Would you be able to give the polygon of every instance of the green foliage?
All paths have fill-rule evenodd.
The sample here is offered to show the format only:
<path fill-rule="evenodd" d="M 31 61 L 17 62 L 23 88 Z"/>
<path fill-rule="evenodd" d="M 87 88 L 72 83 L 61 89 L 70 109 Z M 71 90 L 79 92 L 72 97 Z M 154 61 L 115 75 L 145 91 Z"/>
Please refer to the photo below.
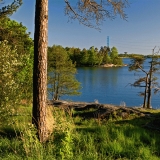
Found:
<path fill-rule="evenodd" d="M 75 48 L 73 47 L 71 48 L 66 48 L 66 50 L 69 56 L 72 61 L 72 63 L 76 63 L 77 67 L 78 66 L 80 65 L 81 51 L 79 48 Z"/>
<path fill-rule="evenodd" d="M 19 78 L 20 88 L 19 88 L 21 91 L 21 100 L 25 100 L 27 102 L 31 102 L 32 100 L 32 85 L 33 81 L 32 83 L 33 69 L 33 46 L 31 46 L 31 47 L 26 50 L 28 50 L 26 54 L 21 56 L 23 57 L 21 59 L 22 64 L 19 68 L 18 76 Z"/>
<path fill-rule="evenodd" d="M 18 81 L 15 83 L 18 83 L 20 92 L 19 94 L 21 97 L 21 99 L 25 99 L 26 100 L 31 101 L 32 97 L 32 80 L 33 60 L 33 40 L 28 36 L 30 35 L 26 32 L 27 30 L 27 28 L 22 25 L 22 24 L 15 21 L 11 20 L 9 18 L 5 18 L 0 20 L 0 41 L 8 40 L 7 41 L 11 48 L 11 51 L 13 48 L 13 51 L 16 45 L 16 51 L 18 55 L 17 60 L 22 65 L 19 65 L 16 71 L 18 75 Z"/>
<path fill-rule="evenodd" d="M 110 56 L 107 54 L 105 54 L 103 58 L 103 62 L 104 64 L 108 64 L 112 63 L 111 60 Z"/>
<path fill-rule="evenodd" d="M 81 52 L 80 64 L 83 65 L 87 65 L 88 63 L 89 55 L 86 49 L 83 49 Z"/>
<path fill-rule="evenodd" d="M 80 89 L 80 83 L 76 80 L 75 76 L 76 72 L 75 64 L 73 64 L 64 48 L 60 46 L 55 46 L 49 47 L 48 52 L 48 74 L 48 83 L 49 85 L 48 90 L 51 94 L 53 98 L 54 99 L 56 100 L 60 98 L 60 96 L 65 95 L 76 95 L 81 94 L 77 91 Z"/>
<path fill-rule="evenodd" d="M 131 64 L 129 64 L 129 71 L 131 71 L 136 70 L 137 71 L 141 69 L 139 68 L 143 68 L 143 63 L 144 65 L 145 58 L 141 56 L 136 56 L 138 55 L 134 56 L 131 58 Z"/>
<path fill-rule="evenodd" d="M 6 40 L 7 40 L 10 45 L 14 47 L 14 46 L 18 46 L 17 49 L 18 54 L 21 55 L 27 54 L 28 50 L 33 46 L 33 40 L 29 37 L 29 33 L 27 33 L 27 28 L 20 23 L 17 22 L 8 18 L 3 18 L 5 19 L 0 20 L 0 39 L 1 41 Z"/>
<path fill-rule="evenodd" d="M 12 15 L 22 4 L 22 0 L 14 0 L 10 5 L 4 6 L 0 9 L 0 19 L 5 17 L 8 16 Z M 1 5 L 5 3 L 5 0 L 0 0 Z"/>
<path fill-rule="evenodd" d="M 94 66 L 94 65 L 98 64 L 98 56 L 94 48 L 94 46 L 90 47 L 90 49 L 88 51 L 89 56 L 88 59 L 88 65 Z"/>
<path fill-rule="evenodd" d="M 0 80 L 0 117 L 0 121 L 6 121 L 7 119 L 7 115 L 12 115 L 15 110 L 15 106 L 23 101 L 23 103 L 28 101 L 30 102 L 32 98 L 32 80 L 33 58 L 33 40 L 30 38 L 28 33 L 26 33 L 27 29 L 27 28 L 22 25 L 22 24 L 15 21 L 10 20 L 10 19 L 6 17 L 0 20 L 0 69 L 1 67 L 0 75 L 1 79 Z"/>
<path fill-rule="evenodd" d="M 123 63 L 122 64 L 122 59 L 118 57 L 118 51 L 116 47 L 112 47 L 111 50 L 110 56 L 111 60 L 112 63 L 116 65 L 122 65 Z"/>
<path fill-rule="evenodd" d="M 85 49 L 81 50 L 78 48 L 73 48 L 66 47 L 65 49 L 67 52 L 69 56 L 73 63 L 76 63 L 76 66 L 97 66 L 106 64 L 123 65 L 122 59 L 118 57 L 118 51 L 116 47 L 113 47 L 110 54 L 110 48 L 109 48 L 105 46 L 100 48 L 100 50 L 99 50 L 93 46 L 88 49 L 88 50 L 84 48 Z"/>
<path fill-rule="evenodd" d="M 118 57 L 127 58 L 132 58 L 136 57 L 149 58 L 151 56 L 149 55 L 145 56 L 141 54 L 137 54 L 131 53 L 133 54 L 129 54 L 126 52 L 125 51 L 123 55 L 122 53 L 118 55 L 120 56 Z"/>
<path fill-rule="evenodd" d="M 116 47 L 112 47 L 111 50 L 110 56 L 112 60 L 113 59 L 117 57 L 118 57 L 118 51 Z"/>
<path fill-rule="evenodd" d="M 0 78 L 1 76 L 0 83 L 0 114 L 1 116 L 5 114 L 3 113 L 10 113 L 11 109 L 20 99 L 20 93 L 19 88 L 20 84 L 16 82 L 20 81 L 19 80 L 18 73 L 18 68 L 23 64 L 17 59 L 19 58 L 17 52 L 16 47 L 15 49 L 11 49 L 11 46 L 7 44 L 9 43 L 6 41 L 0 41 L 0 69 L 1 67 L 0 74 Z"/>

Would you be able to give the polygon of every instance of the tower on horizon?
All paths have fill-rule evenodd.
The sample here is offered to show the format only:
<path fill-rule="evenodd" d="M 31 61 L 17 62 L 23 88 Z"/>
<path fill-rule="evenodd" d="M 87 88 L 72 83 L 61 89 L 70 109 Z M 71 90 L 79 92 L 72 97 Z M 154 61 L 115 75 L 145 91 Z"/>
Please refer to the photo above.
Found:
<path fill-rule="evenodd" d="M 107 36 L 107 46 L 109 49 L 109 36 Z"/>

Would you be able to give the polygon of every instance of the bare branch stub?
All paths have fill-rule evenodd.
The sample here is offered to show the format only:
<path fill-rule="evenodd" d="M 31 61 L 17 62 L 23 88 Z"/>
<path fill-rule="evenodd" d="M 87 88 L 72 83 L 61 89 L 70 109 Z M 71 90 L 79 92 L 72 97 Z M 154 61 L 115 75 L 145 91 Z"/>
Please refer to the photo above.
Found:
<path fill-rule="evenodd" d="M 125 19 L 127 18 L 125 13 L 124 10 L 128 5 L 128 0 L 77 0 L 79 1 L 75 4 L 71 4 L 69 0 L 64 0 L 66 4 L 65 10 L 65 14 L 68 15 L 71 20 L 74 19 L 76 19 L 82 24 L 89 27 L 99 29 L 97 26 L 99 26 L 106 18 L 113 19 L 117 16 L 115 15 L 120 15 L 121 17 L 121 18 Z"/>

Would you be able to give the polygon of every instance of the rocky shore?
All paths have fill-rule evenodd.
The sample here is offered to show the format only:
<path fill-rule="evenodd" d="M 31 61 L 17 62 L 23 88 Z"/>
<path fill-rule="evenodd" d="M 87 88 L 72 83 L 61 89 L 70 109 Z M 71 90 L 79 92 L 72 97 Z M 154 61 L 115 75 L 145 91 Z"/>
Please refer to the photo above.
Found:
<path fill-rule="evenodd" d="M 120 67 L 129 66 L 127 64 L 119 65 L 109 64 L 105 64 L 100 66 L 101 67 Z"/>
<path fill-rule="evenodd" d="M 147 112 L 142 109 L 143 108 L 133 107 L 129 107 L 119 106 L 108 104 L 91 103 L 81 102 L 77 102 L 59 101 L 48 101 L 48 105 L 51 105 L 55 107 L 59 107 L 59 108 L 63 109 L 70 114 L 72 110 L 75 110 L 77 112 L 73 115 L 75 116 L 79 115 L 84 118 L 93 118 L 104 119 L 109 120 L 107 119 L 112 118 L 116 119 L 119 118 L 126 119 L 133 115 L 135 116 L 142 117 L 147 117 L 151 116 L 150 112 Z"/>

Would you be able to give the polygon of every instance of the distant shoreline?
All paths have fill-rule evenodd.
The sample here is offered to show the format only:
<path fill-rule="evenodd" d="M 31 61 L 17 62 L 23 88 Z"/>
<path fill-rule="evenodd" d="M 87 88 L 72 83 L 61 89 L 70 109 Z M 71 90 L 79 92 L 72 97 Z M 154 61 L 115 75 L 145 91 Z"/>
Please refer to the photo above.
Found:
<path fill-rule="evenodd" d="M 76 66 L 79 67 L 102 67 L 106 68 L 113 67 L 124 67 L 129 65 L 127 64 L 118 65 L 112 64 L 104 64 L 102 65 L 96 65 L 90 66 L 92 65 L 83 66 L 85 65 L 81 66 Z"/>
<path fill-rule="evenodd" d="M 100 65 L 100 67 L 120 67 L 129 66 L 126 64 L 120 65 L 108 64 L 103 64 L 105 65 Z"/>

